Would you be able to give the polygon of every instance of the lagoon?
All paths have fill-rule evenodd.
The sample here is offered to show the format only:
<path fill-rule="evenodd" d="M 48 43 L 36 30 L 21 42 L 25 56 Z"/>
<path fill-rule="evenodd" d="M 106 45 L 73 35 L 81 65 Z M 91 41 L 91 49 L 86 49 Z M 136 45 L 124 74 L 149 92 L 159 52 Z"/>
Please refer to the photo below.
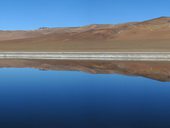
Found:
<path fill-rule="evenodd" d="M 170 104 L 170 82 L 162 82 L 141 77 L 128 76 L 111 74 L 90 74 L 77 71 L 45 71 L 28 68 L 0 68 L 0 127 L 5 128 L 10 128 L 14 127 L 21 128 L 90 128 L 152 128 L 150 127 L 159 128 L 170 128 L 170 110 L 169 112 Z"/>

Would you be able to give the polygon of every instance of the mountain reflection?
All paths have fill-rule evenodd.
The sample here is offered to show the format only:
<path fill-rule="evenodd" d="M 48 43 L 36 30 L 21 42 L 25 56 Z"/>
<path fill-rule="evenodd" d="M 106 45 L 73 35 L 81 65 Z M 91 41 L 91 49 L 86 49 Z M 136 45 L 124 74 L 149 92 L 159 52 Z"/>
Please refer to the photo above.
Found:
<path fill-rule="evenodd" d="M 35 68 L 43 70 L 62 70 L 77 71 L 81 71 L 94 74 L 120 74 L 137 76 L 141 76 L 157 80 L 162 81 L 170 81 L 170 62 L 146 62 L 126 61 L 84 61 L 80 60 L 75 61 L 65 60 L 0 60 L 0 67 L 3 68 L 13 67 L 18 68 Z"/>

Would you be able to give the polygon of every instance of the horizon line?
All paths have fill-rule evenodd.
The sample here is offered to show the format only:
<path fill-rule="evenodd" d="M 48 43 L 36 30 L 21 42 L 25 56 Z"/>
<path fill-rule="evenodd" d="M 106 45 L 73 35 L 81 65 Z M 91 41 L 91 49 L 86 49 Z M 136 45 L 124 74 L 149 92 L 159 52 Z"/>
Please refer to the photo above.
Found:
<path fill-rule="evenodd" d="M 34 29 L 0 29 L 0 31 L 32 31 L 41 30 L 41 28 L 44 29 L 42 28 L 49 29 L 55 29 L 59 28 L 57 29 L 64 28 L 76 28 L 89 26 L 96 25 L 114 25 L 112 26 L 117 25 L 119 25 L 128 23 L 143 22 L 156 19 L 163 18 L 170 18 L 170 16 L 159 16 L 161 17 L 157 17 L 144 20 L 136 21 L 131 21 L 116 23 L 111 24 L 113 23 L 94 23 L 82 25 L 80 25 L 74 26 L 76 25 L 70 26 L 66 26 L 56 27 L 58 26 L 54 27 L 52 27 L 48 26 L 50 27 L 46 26 L 38 27 Z"/>

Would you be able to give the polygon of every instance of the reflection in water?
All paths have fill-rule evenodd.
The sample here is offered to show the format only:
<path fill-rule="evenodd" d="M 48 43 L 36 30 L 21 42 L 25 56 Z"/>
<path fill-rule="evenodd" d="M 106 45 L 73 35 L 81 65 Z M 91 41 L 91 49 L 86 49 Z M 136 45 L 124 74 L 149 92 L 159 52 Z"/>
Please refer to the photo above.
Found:
<path fill-rule="evenodd" d="M 168 82 L 161 82 L 139 77 L 133 77 L 117 75 L 95 75 L 79 72 L 57 71 L 43 71 L 32 69 L 17 69 L 13 68 L 9 69 L 0 69 L 0 122 L 0 128 L 170 128 L 170 114 L 169 110 L 170 106 L 170 87 Z M 82 69 L 82 67 L 88 71 L 92 72 L 97 70 L 95 68 L 83 66 L 80 65 L 79 68 Z M 94 65 L 98 70 L 103 67 L 99 65 Z M 49 68 L 46 64 L 38 66 Z M 61 70 L 63 67 L 58 66 Z M 37 62 L 37 66 L 41 63 Z M 105 70 L 111 73 L 110 70 Z M 70 61 L 69 65 L 72 65 Z M 18 64 L 17 66 L 23 66 Z"/>
<path fill-rule="evenodd" d="M 127 62 L 119 61 L 71 61 L 43 60 L 1 60 L 0 63 L 0 67 L 18 67 L 22 68 L 27 67 L 36 68 L 44 70 L 71 70 L 82 71 L 95 74 L 112 74 L 114 73 L 127 75 L 142 76 L 153 79 L 161 81 L 170 81 L 170 62 L 143 62 L 125 61 Z"/>

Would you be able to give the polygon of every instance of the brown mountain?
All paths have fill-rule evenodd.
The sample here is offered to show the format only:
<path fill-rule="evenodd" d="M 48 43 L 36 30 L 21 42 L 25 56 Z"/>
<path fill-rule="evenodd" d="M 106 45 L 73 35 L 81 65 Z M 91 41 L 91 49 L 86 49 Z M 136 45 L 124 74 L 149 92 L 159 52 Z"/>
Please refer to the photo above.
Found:
<path fill-rule="evenodd" d="M 170 17 L 161 17 L 154 19 L 150 20 L 141 22 L 134 22 L 122 24 L 114 25 L 107 24 L 105 25 L 96 24 L 87 26 L 80 27 L 60 28 L 41 28 L 37 30 L 27 31 L 0 31 L 0 51 L 170 51 Z"/>

